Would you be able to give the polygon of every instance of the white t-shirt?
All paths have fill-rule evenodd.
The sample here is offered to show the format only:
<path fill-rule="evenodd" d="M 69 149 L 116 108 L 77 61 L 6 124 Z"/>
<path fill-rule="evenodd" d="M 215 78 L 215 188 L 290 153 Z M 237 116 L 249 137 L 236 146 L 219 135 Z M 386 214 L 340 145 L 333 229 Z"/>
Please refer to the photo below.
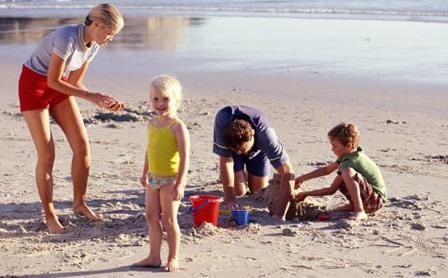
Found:
<path fill-rule="evenodd" d="M 78 25 L 69 25 L 61 27 L 53 32 L 44 37 L 32 54 L 30 58 L 25 62 L 25 66 L 38 73 L 46 76 L 48 73 L 48 69 L 52 53 L 56 54 L 65 60 L 65 69 L 64 76 L 68 76 L 70 72 L 78 70 L 87 61 L 91 61 L 97 53 L 100 46 L 93 41 L 91 47 L 86 47 L 83 39 L 85 24 L 80 24 Z"/>

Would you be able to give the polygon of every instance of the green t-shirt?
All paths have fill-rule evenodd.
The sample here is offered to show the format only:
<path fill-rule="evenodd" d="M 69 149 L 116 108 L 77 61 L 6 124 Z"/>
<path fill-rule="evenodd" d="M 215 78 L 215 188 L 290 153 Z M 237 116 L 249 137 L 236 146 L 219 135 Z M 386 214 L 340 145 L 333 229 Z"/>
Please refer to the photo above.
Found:
<path fill-rule="evenodd" d="M 386 200 L 386 188 L 384 180 L 382 175 L 378 167 L 364 152 L 361 147 L 358 147 L 356 151 L 345 155 L 337 160 L 337 162 L 339 165 L 338 174 L 341 174 L 344 169 L 348 168 L 352 168 L 366 178 L 369 183 L 372 187 L 374 191 L 380 195 L 385 202 Z"/>

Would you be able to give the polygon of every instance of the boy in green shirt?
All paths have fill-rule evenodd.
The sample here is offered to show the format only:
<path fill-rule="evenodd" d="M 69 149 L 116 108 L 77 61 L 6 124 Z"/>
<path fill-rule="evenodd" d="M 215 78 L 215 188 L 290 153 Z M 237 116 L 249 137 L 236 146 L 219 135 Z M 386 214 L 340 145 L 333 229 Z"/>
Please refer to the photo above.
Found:
<path fill-rule="evenodd" d="M 302 201 L 308 196 L 318 196 L 333 195 L 338 189 L 349 200 L 348 204 L 336 208 L 335 211 L 353 211 L 351 219 L 357 221 L 363 220 L 367 218 L 367 213 L 372 213 L 382 208 L 386 200 L 386 187 L 381 173 L 377 165 L 363 152 L 362 148 L 358 146 L 360 135 L 359 129 L 355 125 L 351 124 L 342 123 L 332 128 L 328 133 L 328 138 L 334 152 L 337 157 L 337 161 L 329 165 L 300 176 L 295 179 L 296 188 L 300 187 L 306 180 L 327 175 L 337 170 L 337 176 L 329 187 L 314 190 L 299 192 L 293 197 L 297 201 Z"/>

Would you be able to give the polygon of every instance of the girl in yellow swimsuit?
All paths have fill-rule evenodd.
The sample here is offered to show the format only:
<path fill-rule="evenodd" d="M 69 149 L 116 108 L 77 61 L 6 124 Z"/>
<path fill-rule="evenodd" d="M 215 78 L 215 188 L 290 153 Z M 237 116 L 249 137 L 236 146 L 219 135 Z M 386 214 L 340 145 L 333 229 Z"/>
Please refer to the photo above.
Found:
<path fill-rule="evenodd" d="M 139 267 L 161 267 L 162 222 L 167 232 L 169 252 L 165 271 L 175 271 L 179 268 L 178 261 L 178 256 L 180 241 L 180 231 L 177 219 L 177 214 L 180 202 L 183 197 L 189 163 L 189 133 L 185 125 L 177 116 L 177 111 L 180 106 L 182 94 L 180 82 L 170 75 L 162 75 L 152 79 L 150 93 L 150 103 L 156 115 L 148 124 L 148 141 L 143 170 L 140 182 L 146 190 L 146 217 L 149 228 L 150 250 L 148 257 L 133 265 Z"/>

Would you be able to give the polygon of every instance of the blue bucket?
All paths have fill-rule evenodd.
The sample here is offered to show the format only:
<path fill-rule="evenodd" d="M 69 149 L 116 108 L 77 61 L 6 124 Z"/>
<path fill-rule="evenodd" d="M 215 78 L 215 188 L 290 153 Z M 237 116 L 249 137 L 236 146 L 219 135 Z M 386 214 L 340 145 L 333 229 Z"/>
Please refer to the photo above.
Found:
<path fill-rule="evenodd" d="M 232 210 L 232 217 L 238 226 L 242 225 L 246 225 L 249 224 L 249 214 L 248 210 L 234 209 L 236 210 Z"/>

